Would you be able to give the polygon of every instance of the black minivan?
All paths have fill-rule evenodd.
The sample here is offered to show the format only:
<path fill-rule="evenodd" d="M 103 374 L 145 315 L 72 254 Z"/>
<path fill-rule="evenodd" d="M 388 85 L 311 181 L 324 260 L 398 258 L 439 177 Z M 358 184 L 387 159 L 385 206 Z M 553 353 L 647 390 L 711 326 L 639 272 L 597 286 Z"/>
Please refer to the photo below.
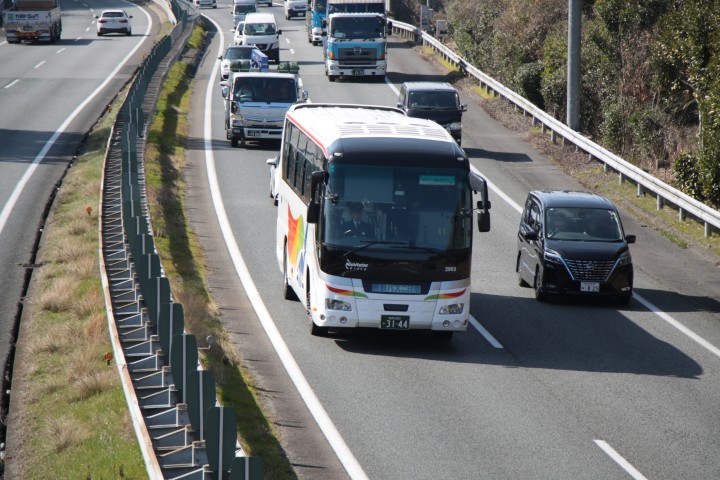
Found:
<path fill-rule="evenodd" d="M 531 191 L 526 200 L 520 223 L 517 239 L 518 250 L 516 263 L 519 285 L 524 286 L 533 286 L 537 300 L 542 301 L 550 294 L 605 295 L 614 296 L 622 306 L 628 304 L 632 296 L 633 282 L 633 266 L 628 244 L 635 243 L 636 235 L 625 235 L 619 214 L 614 204 L 605 197 L 592 193 L 573 191 Z"/>
<path fill-rule="evenodd" d="M 401 85 L 397 106 L 401 109 L 410 117 L 426 119 L 436 122 L 447 130 L 460 146 L 461 143 L 462 131 L 461 121 L 463 112 L 467 110 L 466 104 L 461 104 L 459 95 L 453 86 L 448 83 L 438 82 L 406 82 Z"/>

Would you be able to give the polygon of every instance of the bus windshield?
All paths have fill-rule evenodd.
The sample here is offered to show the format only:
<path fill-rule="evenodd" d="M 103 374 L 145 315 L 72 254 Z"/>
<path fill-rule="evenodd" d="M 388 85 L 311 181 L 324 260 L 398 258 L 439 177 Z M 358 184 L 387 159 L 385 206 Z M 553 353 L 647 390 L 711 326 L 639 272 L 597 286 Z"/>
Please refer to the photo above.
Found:
<path fill-rule="evenodd" d="M 472 195 L 469 187 L 467 170 L 459 168 L 423 168 L 331 163 L 329 169 L 329 178 L 324 197 L 322 220 L 320 225 L 321 241 L 329 245 L 354 251 L 392 250 L 438 252 L 471 248 L 472 235 Z"/>

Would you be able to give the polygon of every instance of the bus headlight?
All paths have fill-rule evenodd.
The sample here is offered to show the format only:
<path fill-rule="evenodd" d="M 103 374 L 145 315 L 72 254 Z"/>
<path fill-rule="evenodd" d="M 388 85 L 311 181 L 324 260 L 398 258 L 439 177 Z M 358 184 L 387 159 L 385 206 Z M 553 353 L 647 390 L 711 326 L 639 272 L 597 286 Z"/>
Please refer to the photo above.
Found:
<path fill-rule="evenodd" d="M 352 309 L 351 304 L 347 302 L 339 300 L 327 298 L 325 300 L 326 305 L 326 309 L 330 310 L 343 311 L 351 311 Z"/>
<path fill-rule="evenodd" d="M 452 314 L 456 315 L 462 313 L 464 308 L 464 303 L 457 303 L 455 304 L 451 304 L 443 306 L 439 309 L 439 314 L 444 315 Z"/>

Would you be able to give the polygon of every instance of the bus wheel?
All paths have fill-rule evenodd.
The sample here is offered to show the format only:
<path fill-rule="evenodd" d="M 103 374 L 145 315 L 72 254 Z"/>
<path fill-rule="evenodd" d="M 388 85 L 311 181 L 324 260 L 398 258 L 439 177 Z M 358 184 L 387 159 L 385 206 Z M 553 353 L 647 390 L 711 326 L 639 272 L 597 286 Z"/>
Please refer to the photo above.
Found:
<path fill-rule="evenodd" d="M 287 256 L 287 242 L 285 245 L 283 257 L 283 295 L 284 299 L 289 300 L 297 300 L 297 297 L 293 289 L 289 284 L 288 279 Z"/>
<path fill-rule="evenodd" d="M 452 331 L 444 331 L 434 330 L 433 329 L 432 334 L 434 338 L 440 341 L 444 341 L 446 342 L 451 340 L 453 336 L 454 332 Z"/>

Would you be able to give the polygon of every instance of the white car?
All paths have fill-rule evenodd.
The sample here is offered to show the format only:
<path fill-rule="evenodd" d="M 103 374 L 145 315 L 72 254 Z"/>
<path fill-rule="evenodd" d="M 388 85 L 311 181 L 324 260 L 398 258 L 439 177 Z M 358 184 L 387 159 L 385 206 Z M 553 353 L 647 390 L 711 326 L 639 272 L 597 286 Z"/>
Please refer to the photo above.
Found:
<path fill-rule="evenodd" d="M 242 22 L 238 22 L 235 28 L 231 29 L 232 32 L 234 32 L 233 41 L 233 45 L 237 46 L 242 45 L 243 45 L 243 37 L 244 21 L 240 21 Z"/>
<path fill-rule="evenodd" d="M 304 18 L 306 14 L 307 7 L 306 0 L 285 0 L 284 3 L 285 19 L 289 20 L 294 17 L 300 17 Z"/>
<path fill-rule="evenodd" d="M 208 7 L 217 8 L 217 4 L 216 0 L 195 0 L 195 5 L 200 8 L 204 7 Z"/>
<path fill-rule="evenodd" d="M 273 5 L 272 0 L 257 0 L 257 5 L 263 4 L 266 6 L 272 7 Z"/>
<path fill-rule="evenodd" d="M 270 168 L 270 196 L 273 200 L 274 205 L 277 206 L 278 204 L 278 199 L 277 184 L 279 180 L 276 178 L 279 174 L 279 170 L 277 168 L 279 161 L 279 152 L 274 158 L 268 159 L 266 161 Z"/>
<path fill-rule="evenodd" d="M 132 34 L 132 29 L 130 19 L 133 17 L 129 15 L 123 10 L 105 10 L 99 15 L 94 16 L 97 20 L 96 25 L 97 36 L 102 36 L 107 33 L 123 33 L 128 36 Z"/>
<path fill-rule="evenodd" d="M 255 46 L 249 45 L 234 45 L 228 47 L 223 55 L 217 58 L 222 61 L 220 62 L 221 80 L 225 80 L 229 77 L 231 62 L 234 60 L 250 60 L 252 56 L 252 52 L 257 50 L 259 52 Z"/>

